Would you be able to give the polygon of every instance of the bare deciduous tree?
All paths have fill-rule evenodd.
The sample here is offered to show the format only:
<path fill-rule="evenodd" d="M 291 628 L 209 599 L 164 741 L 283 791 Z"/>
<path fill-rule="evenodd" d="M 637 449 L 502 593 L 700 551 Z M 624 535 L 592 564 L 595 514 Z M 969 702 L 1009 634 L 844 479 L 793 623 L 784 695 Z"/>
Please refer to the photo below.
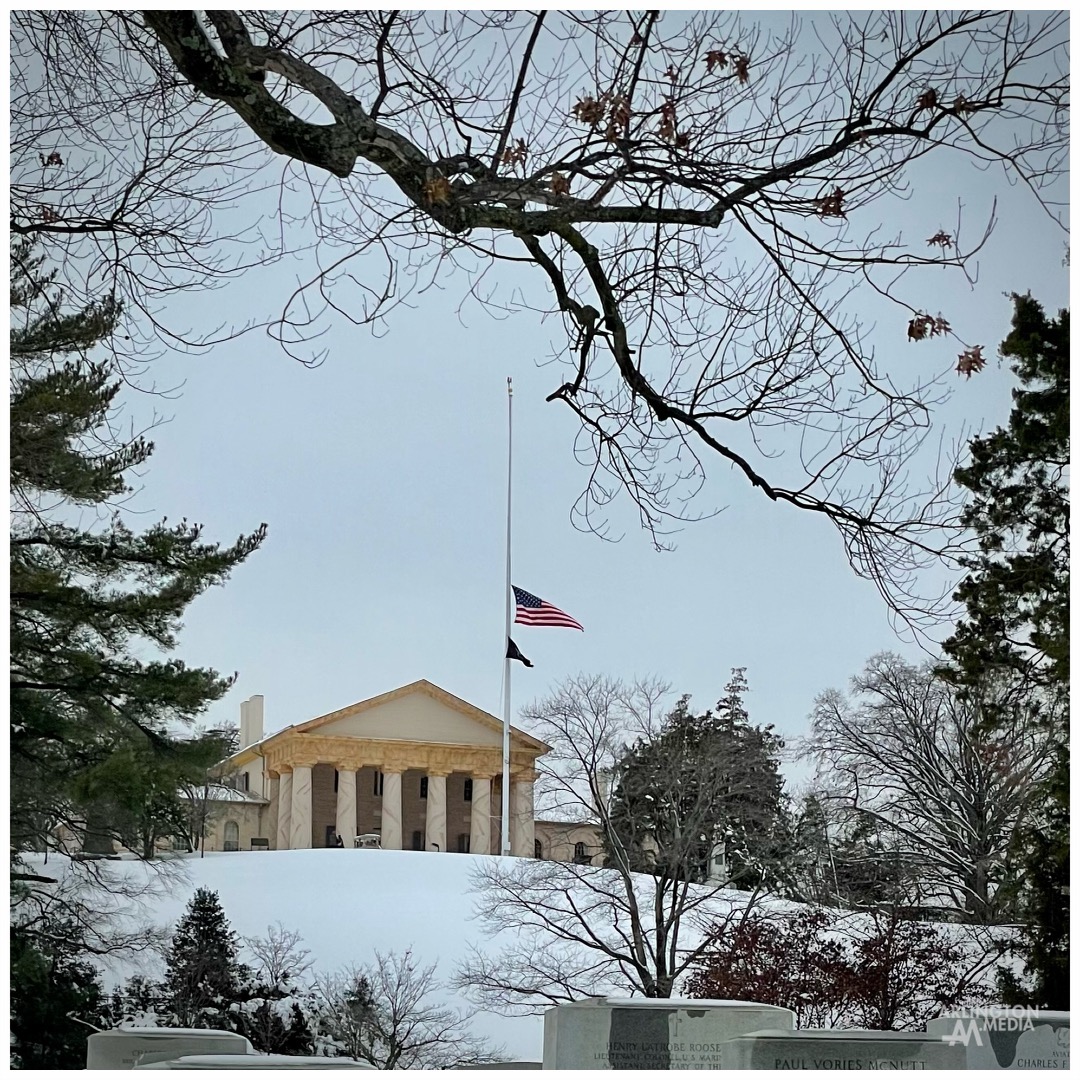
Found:
<path fill-rule="evenodd" d="M 245 938 L 244 943 L 250 954 L 254 957 L 255 963 L 251 965 L 255 978 L 268 986 L 284 990 L 299 982 L 311 968 L 310 951 L 301 945 L 302 937 L 298 930 L 289 930 L 280 922 L 267 927 L 267 935 L 263 938 L 255 936 Z"/>
<path fill-rule="evenodd" d="M 873 11 L 757 24 L 733 12 L 159 12 L 16 13 L 12 229 L 61 246 L 128 296 L 158 333 L 158 301 L 172 289 L 206 283 L 242 265 L 246 233 L 261 263 L 290 248 L 314 245 L 318 267 L 270 328 L 286 349 L 307 360 L 329 314 L 381 328 L 392 308 L 461 272 L 467 297 L 500 314 L 531 308 L 562 320 L 552 358 L 566 368 L 549 396 L 575 412 L 590 478 L 576 508 L 589 529 L 606 530 L 605 505 L 625 489 L 657 544 L 670 520 L 687 518 L 709 461 L 725 465 L 766 498 L 823 515 L 839 529 L 855 571 L 873 580 L 897 610 L 914 620 L 924 608 L 912 591 L 922 561 L 955 550 L 948 478 L 915 484 L 907 467 L 930 427 L 930 409 L 944 397 L 940 354 L 906 374 L 877 361 L 867 325 L 881 312 L 898 314 L 894 338 L 955 340 L 968 376 L 985 363 L 975 327 L 952 327 L 941 305 L 943 269 L 966 284 L 994 220 L 991 207 L 971 235 L 958 210 L 975 169 L 999 167 L 1057 219 L 1056 188 L 1068 150 L 1068 25 L 1065 13 Z M 952 162 L 957 217 L 919 170 L 925 155 Z M 272 232 L 243 200 L 273 183 L 277 189 Z M 522 284 L 521 269 L 531 269 L 548 300 Z"/>
<path fill-rule="evenodd" d="M 515 943 L 496 956 L 475 951 L 459 970 L 456 984 L 484 1003 L 506 1010 L 534 1011 L 551 1004 L 605 992 L 626 991 L 651 997 L 668 997 L 705 946 L 704 928 L 722 916 L 744 918 L 768 888 L 764 874 L 750 892 L 736 899 L 720 897 L 726 880 L 696 885 L 689 870 L 700 862 L 701 830 L 711 829 L 717 816 L 706 789 L 698 793 L 680 834 L 666 837 L 648 871 L 641 874 L 636 854 L 651 838 L 627 835 L 627 822 L 613 811 L 612 791 L 633 740 L 654 738 L 661 730 L 668 687 L 655 680 L 639 680 L 630 685 L 606 677 L 581 675 L 566 680 L 546 699 L 522 710 L 532 732 L 553 748 L 537 762 L 540 812 L 594 825 L 602 836 L 608 867 L 539 860 L 493 860 L 481 862 L 474 873 L 480 915 L 487 932 L 511 931 Z M 675 803 L 683 776 L 696 762 L 672 761 L 657 792 Z"/>
<path fill-rule="evenodd" d="M 1007 894 L 1001 890 L 1006 852 L 1031 805 L 1033 789 L 1047 773 L 1049 751 L 1037 704 L 1002 687 L 987 687 L 1002 725 L 984 735 L 983 707 L 976 696 L 966 701 L 936 675 L 932 663 L 917 667 L 888 652 L 872 658 L 852 683 L 853 700 L 832 689 L 821 695 L 815 705 L 812 730 L 803 752 L 821 763 L 828 781 L 823 796 L 875 819 L 898 857 L 917 870 L 926 901 L 949 908 L 965 921 L 991 924 L 1007 912 Z"/>
<path fill-rule="evenodd" d="M 180 784 L 180 794 L 184 804 L 184 821 L 187 831 L 180 838 L 191 852 L 199 851 L 201 855 L 205 855 L 204 843 L 207 830 L 222 811 L 222 798 L 231 794 L 233 790 L 221 781 L 211 777 L 208 772 L 201 782 L 185 781 Z"/>
<path fill-rule="evenodd" d="M 162 930 L 141 918 L 132 918 L 133 911 L 141 915 L 149 907 L 176 889 L 184 872 L 178 864 L 163 862 L 151 863 L 153 871 L 145 880 L 120 872 L 113 862 L 58 859 L 55 875 L 33 872 L 36 867 L 20 856 L 13 861 L 10 911 L 11 925 L 31 940 L 41 940 L 44 953 L 55 940 L 56 928 L 62 926 L 64 942 L 78 942 L 81 952 L 101 958 L 130 956 L 145 951 L 160 952 L 167 940 Z"/>
<path fill-rule="evenodd" d="M 384 1069 L 444 1069 L 470 1064 L 494 1063 L 506 1059 L 500 1048 L 493 1048 L 470 1032 L 468 1016 L 440 1001 L 434 963 L 422 967 L 409 949 L 403 954 L 376 952 L 374 962 L 361 967 L 349 967 L 330 975 L 316 975 L 313 986 L 314 1015 L 310 1018 L 318 1039 L 325 1040 L 343 1055 L 365 1061 Z"/>
<path fill-rule="evenodd" d="M 180 783 L 180 793 L 184 803 L 186 834 L 180 838 L 187 844 L 189 851 L 200 851 L 200 857 L 205 856 L 205 839 L 208 828 L 224 811 L 227 799 L 234 795 L 235 789 L 229 779 L 221 775 L 220 768 L 207 769 L 200 780 L 186 779 Z M 231 724 L 207 729 L 196 728 L 197 734 L 215 738 L 220 741 L 222 759 L 229 757 L 239 749 L 239 730 Z"/>
<path fill-rule="evenodd" d="M 304 1019 L 302 1003 L 309 990 L 303 981 L 313 966 L 309 950 L 303 946 L 300 931 L 287 929 L 282 922 L 267 927 L 266 937 L 252 936 L 243 939 L 247 952 L 255 961 L 248 966 L 252 976 L 239 1009 L 243 1018 L 240 1030 L 251 1040 L 256 1049 L 271 1053 L 310 1053 L 310 1033 L 305 1027 L 302 1034 L 297 1030 L 298 1022 Z"/>

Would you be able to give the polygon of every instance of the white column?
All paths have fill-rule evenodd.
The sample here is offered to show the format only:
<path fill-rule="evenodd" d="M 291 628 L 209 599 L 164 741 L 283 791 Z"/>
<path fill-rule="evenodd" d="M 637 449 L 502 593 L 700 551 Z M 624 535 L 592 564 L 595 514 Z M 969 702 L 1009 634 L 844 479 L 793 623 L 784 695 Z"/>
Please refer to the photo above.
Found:
<path fill-rule="evenodd" d="M 511 855 L 531 858 L 535 855 L 534 843 L 535 823 L 534 818 L 533 779 L 511 780 Z"/>
<path fill-rule="evenodd" d="M 356 833 L 356 771 L 353 763 L 346 763 L 337 765 L 338 787 L 336 805 L 336 832 L 341 838 L 345 848 L 352 848 Z"/>
<path fill-rule="evenodd" d="M 470 852 L 474 854 L 490 854 L 491 844 L 491 780 L 487 777 L 473 776 L 470 824 Z"/>
<path fill-rule="evenodd" d="M 286 850 L 290 848 L 291 842 L 292 774 L 291 768 L 282 768 L 280 776 L 278 795 L 278 812 L 276 846 L 277 850 Z"/>
<path fill-rule="evenodd" d="M 399 772 L 383 771 L 383 782 L 381 829 L 381 846 L 385 849 L 400 850 L 402 846 L 402 807 L 401 796 L 402 774 Z"/>
<path fill-rule="evenodd" d="M 268 775 L 267 797 L 270 803 L 265 810 L 259 809 L 259 835 L 276 840 L 280 779 L 277 774 Z"/>
<path fill-rule="evenodd" d="M 426 838 L 427 849 L 446 852 L 446 827 L 447 823 L 446 806 L 446 776 L 429 773 L 427 779 Z"/>
<path fill-rule="evenodd" d="M 290 846 L 294 849 L 306 849 L 312 847 L 311 827 L 312 766 L 308 764 L 294 764 L 293 771 L 291 820 L 290 825 Z"/>

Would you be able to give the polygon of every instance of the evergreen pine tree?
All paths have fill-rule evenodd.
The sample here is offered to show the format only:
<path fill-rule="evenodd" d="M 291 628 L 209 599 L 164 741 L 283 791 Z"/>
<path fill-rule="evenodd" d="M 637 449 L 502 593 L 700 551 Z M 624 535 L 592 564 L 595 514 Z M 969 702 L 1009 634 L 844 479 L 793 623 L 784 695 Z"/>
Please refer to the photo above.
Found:
<path fill-rule="evenodd" d="M 1012 330 L 1000 347 L 1019 381 L 1008 425 L 970 443 L 970 464 L 956 471 L 955 480 L 973 494 L 963 520 L 977 535 L 979 550 L 965 564 L 968 573 L 955 595 L 967 611 L 945 648 L 954 665 L 944 673 L 973 694 L 989 678 L 1010 677 L 1018 693 L 1042 706 L 1046 735 L 1055 746 L 1055 771 L 1043 788 L 1041 803 L 1018 836 L 1018 848 L 1012 854 L 1019 904 L 1024 924 L 1017 950 L 1031 985 L 1017 979 L 1011 970 L 1001 971 L 1002 988 L 1010 1003 L 1065 1010 L 1069 1008 L 1069 783 L 1068 713 L 1069 677 L 1069 382 L 1069 311 L 1051 320 L 1031 295 L 1014 295 Z M 987 725 L 990 734 L 996 725 L 991 713 Z"/>
<path fill-rule="evenodd" d="M 216 892 L 199 887 L 195 892 L 175 930 L 166 958 L 163 1001 L 178 1027 L 238 1029 L 237 1014 L 233 1008 L 245 995 L 250 972 L 238 959 L 239 946 L 238 937 L 231 929 Z"/>
<path fill-rule="evenodd" d="M 86 1065 L 86 1041 L 92 1027 L 104 1026 L 105 1002 L 99 975 L 95 967 L 79 956 L 79 936 L 75 925 L 57 920 L 51 920 L 29 935 L 19 924 L 13 924 L 10 934 L 11 957 L 10 1034 L 12 1068 L 45 1070 L 62 1069 L 83 1069 Z"/>
<path fill-rule="evenodd" d="M 735 669 L 715 710 L 695 715 L 684 695 L 654 738 L 640 739 L 627 750 L 613 786 L 611 811 L 613 831 L 637 871 L 663 873 L 682 880 L 706 881 L 715 847 L 723 842 L 731 881 L 758 881 L 764 864 L 776 871 L 786 832 L 783 798 L 783 782 L 778 770 L 778 753 L 783 744 L 770 728 L 751 725 L 744 701 L 748 688 L 743 669 Z"/>
<path fill-rule="evenodd" d="M 69 1017 L 90 1019 L 101 999 L 94 969 L 81 958 L 85 923 L 79 918 L 23 918 L 24 909 L 35 910 L 27 891 L 40 883 L 19 858 L 21 852 L 48 850 L 58 825 L 92 833 L 95 814 L 78 804 L 81 783 L 108 764 L 116 775 L 118 753 L 132 752 L 124 783 L 133 788 L 144 782 L 149 761 L 168 761 L 178 753 L 174 725 L 188 723 L 227 691 L 232 681 L 209 669 L 189 668 L 177 659 L 144 658 L 173 649 L 183 610 L 198 594 L 219 583 L 262 542 L 264 528 L 228 547 L 203 542 L 199 525 L 160 523 L 138 534 L 123 521 L 115 505 L 131 491 L 125 475 L 146 462 L 154 448 L 145 438 L 121 436 L 116 409 L 123 379 L 105 351 L 121 319 L 120 307 L 109 297 L 70 311 L 28 243 L 15 243 L 11 249 L 10 420 L 11 535 L 10 540 L 10 845 L 13 883 L 11 972 L 13 1040 L 22 1067 L 83 1067 L 88 1029 Z M 111 809 L 96 816 L 103 846 L 111 850 Z M 96 802 L 109 802 L 117 792 L 114 782 L 98 787 Z"/>
<path fill-rule="evenodd" d="M 224 741 L 216 735 L 202 735 L 192 739 L 174 739 L 154 747 L 146 740 L 126 739 L 118 743 L 113 753 L 103 761 L 88 767 L 72 780 L 72 793 L 80 806 L 108 823 L 107 839 L 113 836 L 145 859 L 153 859 L 159 839 L 188 836 L 190 826 L 190 806 L 179 793 L 205 781 L 208 768 L 227 756 Z"/>
<path fill-rule="evenodd" d="M 109 997 L 107 1013 L 107 1027 L 114 1027 L 133 1022 L 141 1025 L 152 1022 L 156 1026 L 160 1024 L 160 1015 L 164 1010 L 163 1002 L 164 988 L 163 984 L 145 976 L 137 974 L 128 978 L 123 984 L 115 988 Z"/>
<path fill-rule="evenodd" d="M 160 523 L 138 533 L 128 526 L 115 507 L 131 490 L 125 474 L 146 463 L 154 447 L 145 438 L 120 436 L 117 409 L 122 380 L 105 352 L 122 314 L 111 297 L 69 312 L 32 249 L 22 242 L 12 247 L 10 425 L 12 512 L 10 553 L 11 775 L 10 811 L 12 851 L 42 850 L 58 822 L 76 829 L 95 818 L 76 804 L 97 773 L 91 811 L 118 787 L 122 768 L 127 789 L 143 784 L 152 773 L 184 752 L 173 734 L 226 692 L 233 681 L 212 670 L 188 667 L 180 660 L 153 657 L 173 650 L 184 609 L 204 590 L 221 582 L 263 541 L 264 527 L 226 547 L 202 541 L 200 525 Z M 102 830 L 112 835 L 106 815 L 97 815 Z"/>
<path fill-rule="evenodd" d="M 962 520 L 977 535 L 979 550 L 963 562 L 968 573 L 955 594 L 967 611 L 945 647 L 964 682 L 976 687 L 988 672 L 1009 669 L 1026 680 L 1058 693 L 1069 684 L 1069 450 L 1069 311 L 1063 311 L 1052 321 L 1030 295 L 1015 295 L 1012 330 L 1001 346 L 1002 355 L 1015 361 L 1010 367 L 1022 385 L 1013 391 L 1014 405 L 1007 426 L 970 442 L 970 462 L 955 472 L 955 481 L 973 494 Z"/>
<path fill-rule="evenodd" d="M 308 1019 L 299 1003 L 294 1001 L 291 1006 L 288 1026 L 280 1053 L 300 1056 L 309 1055 L 314 1051 L 314 1036 Z"/>
<path fill-rule="evenodd" d="M 1031 824 L 1021 833 L 1017 868 L 1024 922 L 1012 950 L 1022 958 L 1026 980 L 1019 979 L 1011 968 L 999 969 L 999 985 L 1005 1004 L 1064 1011 L 1070 1009 L 1069 876 L 1069 747 L 1063 743 L 1057 747 L 1054 771 L 1047 785 L 1044 802 Z"/>
<path fill-rule="evenodd" d="M 313 1051 L 313 1035 L 306 1015 L 298 1002 L 292 1001 L 283 1009 L 281 1005 L 281 995 L 272 993 L 266 987 L 260 987 L 254 992 L 258 1002 L 251 1008 L 254 999 L 250 1000 L 237 1029 L 248 1038 L 256 1050 L 267 1053 L 300 1056 L 310 1055 Z"/>

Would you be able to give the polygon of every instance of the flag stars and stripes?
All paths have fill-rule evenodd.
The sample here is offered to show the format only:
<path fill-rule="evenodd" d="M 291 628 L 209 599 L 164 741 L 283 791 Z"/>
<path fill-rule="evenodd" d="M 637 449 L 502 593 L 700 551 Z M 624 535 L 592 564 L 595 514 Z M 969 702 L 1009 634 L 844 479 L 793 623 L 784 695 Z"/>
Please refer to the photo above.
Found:
<path fill-rule="evenodd" d="M 515 622 L 527 625 L 542 626 L 559 626 L 583 630 L 582 625 L 566 613 L 536 595 L 512 585 L 515 599 L 516 609 Z"/>

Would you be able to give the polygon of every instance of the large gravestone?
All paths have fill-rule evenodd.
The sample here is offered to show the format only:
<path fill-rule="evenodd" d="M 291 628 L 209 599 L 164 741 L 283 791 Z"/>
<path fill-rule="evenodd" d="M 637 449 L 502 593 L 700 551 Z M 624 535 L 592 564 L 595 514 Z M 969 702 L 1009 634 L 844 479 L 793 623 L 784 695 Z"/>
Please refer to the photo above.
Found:
<path fill-rule="evenodd" d="M 1070 1069 L 1070 1013 L 1019 1009 L 992 1008 L 970 1010 L 945 1015 L 927 1023 L 927 1031 L 942 1040 L 964 1048 L 968 1069 Z"/>
<path fill-rule="evenodd" d="M 755 1032 L 735 1037 L 724 1044 L 721 1065 L 722 1069 L 819 1070 L 835 1071 L 850 1070 L 922 1070 L 931 1069 L 962 1070 L 966 1067 L 963 1048 L 952 1046 L 931 1034 L 920 1032 L 900 1032 L 802 1029 L 794 1031 L 780 1030 Z"/>
<path fill-rule="evenodd" d="M 689 999 L 634 999 L 599 998 L 552 1007 L 544 1014 L 544 1069 L 580 1069 L 584 1070 L 639 1069 L 653 1070 L 714 1069 L 720 1067 L 723 1041 L 741 1033 L 766 1028 L 790 1030 L 794 1025 L 794 1015 L 790 1010 L 756 1003 Z"/>
<path fill-rule="evenodd" d="M 118 1028 L 89 1035 L 87 1041 L 87 1069 L 132 1069 L 140 1061 L 155 1057 L 205 1053 L 246 1055 L 255 1053 L 252 1045 L 246 1037 L 225 1030 L 166 1028 Z"/>

